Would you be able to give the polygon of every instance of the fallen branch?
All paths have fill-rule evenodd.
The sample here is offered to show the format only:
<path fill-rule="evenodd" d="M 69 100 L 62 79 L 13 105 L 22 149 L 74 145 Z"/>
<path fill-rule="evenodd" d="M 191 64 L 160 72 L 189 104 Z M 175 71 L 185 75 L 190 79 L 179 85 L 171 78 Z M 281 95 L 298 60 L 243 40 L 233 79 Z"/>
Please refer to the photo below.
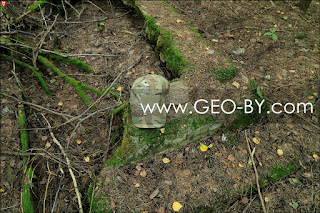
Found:
<path fill-rule="evenodd" d="M 62 153 L 66 159 L 67 164 L 69 172 L 72 178 L 76 194 L 78 200 L 79 212 L 82 213 L 83 213 L 83 211 L 81 199 L 81 195 L 79 191 L 76 179 L 73 172 L 71 168 L 71 164 L 69 159 L 63 148 L 61 144 L 56 138 L 53 133 L 51 129 L 51 126 L 49 122 L 43 114 L 41 114 L 47 123 L 49 128 L 49 131 L 54 143 L 59 147 Z"/>
<path fill-rule="evenodd" d="M 23 182 L 22 193 L 22 206 L 23 212 L 31 213 L 35 212 L 33 210 L 33 206 L 31 200 L 31 186 L 33 175 L 33 170 L 32 168 L 27 166 L 27 158 L 26 156 L 22 156 L 23 164 L 23 170 L 25 174 L 26 172 L 26 178 Z M 25 129 L 26 127 L 26 119 L 24 106 L 21 104 L 19 105 L 18 106 L 18 120 L 19 126 L 21 129 Z M 20 130 L 20 134 L 21 142 L 22 145 L 21 150 L 24 152 L 28 149 L 29 143 L 27 130 Z"/>
<path fill-rule="evenodd" d="M 247 136 L 246 130 L 245 129 L 245 134 L 248 150 L 250 154 L 250 159 L 251 157 L 252 164 L 254 168 L 255 174 L 256 183 L 259 196 L 263 210 L 264 213 L 266 213 L 267 212 L 265 206 L 263 198 L 261 192 L 259 182 L 259 178 L 255 163 L 253 158 L 253 154 L 250 153 L 252 153 L 251 150 L 248 137 Z"/>

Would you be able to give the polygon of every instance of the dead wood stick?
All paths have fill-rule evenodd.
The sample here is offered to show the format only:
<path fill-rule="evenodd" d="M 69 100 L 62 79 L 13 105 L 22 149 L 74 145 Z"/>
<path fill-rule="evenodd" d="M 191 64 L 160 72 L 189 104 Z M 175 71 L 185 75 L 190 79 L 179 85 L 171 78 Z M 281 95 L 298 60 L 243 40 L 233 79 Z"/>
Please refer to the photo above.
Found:
<path fill-rule="evenodd" d="M 248 148 L 249 154 L 250 152 L 250 157 L 254 168 L 255 174 L 256 183 L 259 196 L 263 210 L 264 213 L 266 213 L 267 212 L 265 206 L 263 198 L 260 190 L 259 179 L 258 173 L 256 167 L 253 157 L 252 153 L 251 155 L 251 150 L 248 137 L 247 136 L 246 129 L 245 131 L 245 135 Z"/>
<path fill-rule="evenodd" d="M 71 164 L 70 161 L 61 144 L 56 138 L 53 133 L 51 129 L 51 126 L 49 122 L 43 114 L 41 114 L 46 121 L 48 125 L 50 134 L 54 142 L 60 149 L 66 159 L 66 161 L 68 168 L 70 174 L 72 178 L 75 190 L 78 201 L 79 211 L 81 213 L 83 213 L 83 211 L 81 199 L 81 195 L 79 191 L 76 179 L 73 172 L 71 168 Z"/>

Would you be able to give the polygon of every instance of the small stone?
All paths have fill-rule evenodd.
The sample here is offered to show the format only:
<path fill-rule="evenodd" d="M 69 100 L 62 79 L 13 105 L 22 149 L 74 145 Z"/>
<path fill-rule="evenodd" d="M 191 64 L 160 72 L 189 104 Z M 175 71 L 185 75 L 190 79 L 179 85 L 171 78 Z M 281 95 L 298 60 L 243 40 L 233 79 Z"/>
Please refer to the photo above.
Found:
<path fill-rule="evenodd" d="M 6 105 L 2 110 L 2 114 L 5 115 L 9 113 L 10 111 L 10 110 Z"/>
<path fill-rule="evenodd" d="M 171 185 L 173 184 L 173 181 L 169 181 L 168 180 L 164 181 L 166 183 L 164 184 Z"/>
<path fill-rule="evenodd" d="M 208 53 L 209 55 L 214 54 L 214 50 L 209 50 Z"/>

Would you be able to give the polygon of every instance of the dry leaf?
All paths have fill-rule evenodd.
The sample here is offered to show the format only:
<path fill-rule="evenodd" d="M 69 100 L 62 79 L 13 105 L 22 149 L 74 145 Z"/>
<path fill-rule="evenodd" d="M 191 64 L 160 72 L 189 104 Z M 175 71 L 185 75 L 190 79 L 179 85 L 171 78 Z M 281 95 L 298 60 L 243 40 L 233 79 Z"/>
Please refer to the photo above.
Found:
<path fill-rule="evenodd" d="M 162 160 L 164 164 L 165 162 L 165 164 L 170 162 L 171 161 L 167 158 L 163 158 Z"/>
<path fill-rule="evenodd" d="M 241 85 L 237 82 L 235 81 L 231 84 L 234 86 L 238 89 L 240 86 Z"/>
<path fill-rule="evenodd" d="M 165 128 L 161 128 L 160 130 L 162 134 L 163 133 L 165 132 Z"/>
<path fill-rule="evenodd" d="M 254 143 L 258 145 L 259 143 L 260 145 L 260 138 L 254 137 L 252 140 Z"/>
<path fill-rule="evenodd" d="M 265 198 L 265 202 L 269 202 L 270 200 L 270 198 L 266 197 Z"/>
<path fill-rule="evenodd" d="M 47 140 L 48 137 L 46 136 L 42 136 L 41 139 L 43 141 Z"/>
<path fill-rule="evenodd" d="M 182 205 L 178 202 L 174 202 L 172 206 L 172 209 L 176 212 L 177 212 L 184 206 Z"/>
<path fill-rule="evenodd" d="M 204 152 L 208 150 L 208 146 L 207 146 L 204 144 L 200 143 L 200 149 L 203 153 Z"/>
<path fill-rule="evenodd" d="M 308 99 L 311 100 L 315 97 L 312 96 L 308 96 Z"/>
<path fill-rule="evenodd" d="M 82 142 L 82 141 L 78 139 L 76 142 L 76 143 L 80 145 Z"/>
<path fill-rule="evenodd" d="M 142 170 L 140 173 L 141 178 L 142 177 L 146 177 L 147 174 L 145 170 Z"/>
<path fill-rule="evenodd" d="M 220 151 L 219 153 L 215 153 L 215 155 L 221 157 L 222 155 L 222 153 Z"/>
<path fill-rule="evenodd" d="M 231 154 L 228 156 L 228 160 L 233 161 L 231 162 L 235 161 L 235 157 Z"/>
<path fill-rule="evenodd" d="M 318 161 L 319 157 L 317 154 L 313 154 L 313 158 L 317 161 Z"/>
<path fill-rule="evenodd" d="M 51 147 L 51 143 L 47 142 L 45 146 L 45 149 L 47 149 Z"/>
<path fill-rule="evenodd" d="M 249 201 L 247 197 L 244 197 L 239 201 L 243 204 L 247 204 L 248 202 Z"/>
<path fill-rule="evenodd" d="M 153 71 L 151 71 L 150 74 L 155 74 L 155 72 Z"/>
<path fill-rule="evenodd" d="M 229 33 L 225 33 L 224 36 L 231 38 L 235 38 L 233 37 L 235 36 Z"/>
<path fill-rule="evenodd" d="M 312 94 L 315 96 L 317 96 L 317 93 L 315 92 Z"/>
<path fill-rule="evenodd" d="M 63 104 L 63 102 L 59 102 L 58 105 L 58 106 L 62 106 Z"/>
<path fill-rule="evenodd" d="M 278 149 L 277 152 L 278 155 L 281 156 L 283 155 L 283 150 L 282 149 Z"/>
<path fill-rule="evenodd" d="M 213 144 L 211 144 L 207 147 L 210 148 L 214 147 L 213 146 Z"/>
<path fill-rule="evenodd" d="M 131 71 L 134 73 L 136 72 L 134 68 L 133 67 Z"/>
<path fill-rule="evenodd" d="M 242 168 L 246 167 L 245 166 L 244 164 L 239 163 L 238 166 Z"/>
<path fill-rule="evenodd" d="M 119 91 L 123 90 L 122 89 L 122 87 L 120 86 L 116 89 Z"/>
<path fill-rule="evenodd" d="M 184 20 L 177 19 L 176 22 L 178 23 L 182 23 L 183 21 Z"/>
<path fill-rule="evenodd" d="M 212 39 L 213 42 L 220 42 L 216 39 Z"/>
<path fill-rule="evenodd" d="M 84 157 L 84 159 L 86 162 L 90 162 L 90 157 L 88 156 L 86 157 Z"/>
<path fill-rule="evenodd" d="M 141 184 L 137 183 L 135 185 L 136 188 L 140 187 L 140 185 Z"/>

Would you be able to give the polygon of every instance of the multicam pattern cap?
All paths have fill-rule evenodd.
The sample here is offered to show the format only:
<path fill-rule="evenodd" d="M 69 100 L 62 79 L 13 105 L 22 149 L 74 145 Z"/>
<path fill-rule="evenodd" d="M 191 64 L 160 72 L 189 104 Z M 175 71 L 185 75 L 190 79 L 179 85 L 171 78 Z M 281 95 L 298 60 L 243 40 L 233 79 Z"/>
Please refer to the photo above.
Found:
<path fill-rule="evenodd" d="M 165 104 L 166 99 L 169 92 L 169 83 L 164 77 L 157 75 L 149 74 L 135 80 L 132 87 L 130 94 L 130 105 L 132 120 L 134 125 L 139 128 L 159 128 L 164 126 L 166 122 L 166 112 L 163 108 L 161 114 L 157 106 L 157 105 L 161 108 L 163 104 Z M 146 110 L 149 104 L 150 109 L 154 109 L 151 113 L 150 110 Z"/>

